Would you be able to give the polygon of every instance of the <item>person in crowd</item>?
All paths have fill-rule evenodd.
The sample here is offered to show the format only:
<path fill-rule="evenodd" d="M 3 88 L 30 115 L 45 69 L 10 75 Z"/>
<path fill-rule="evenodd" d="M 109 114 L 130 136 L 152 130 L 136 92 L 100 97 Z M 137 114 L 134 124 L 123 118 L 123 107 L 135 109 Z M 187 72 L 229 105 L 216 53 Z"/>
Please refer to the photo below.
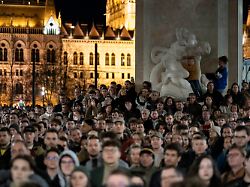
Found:
<path fill-rule="evenodd" d="M 208 155 L 204 155 L 196 159 L 190 168 L 188 173 L 188 177 L 192 177 L 197 176 L 202 180 L 207 187 L 219 187 L 222 185 L 219 172 L 212 157 Z"/>
<path fill-rule="evenodd" d="M 11 136 L 9 128 L 5 127 L 1 127 L 3 128 L 0 128 L 0 169 L 8 169 L 11 157 Z"/>
<path fill-rule="evenodd" d="M 151 136 L 151 146 L 154 153 L 154 165 L 155 167 L 159 167 L 162 159 L 163 159 L 164 155 L 164 150 L 162 146 L 163 144 L 163 137 L 161 133 L 159 132 L 154 132 Z"/>
<path fill-rule="evenodd" d="M 222 95 L 227 87 L 228 73 L 227 65 L 228 61 L 228 58 L 226 56 L 222 56 L 220 57 L 219 58 L 218 64 L 219 66 L 215 73 L 214 82 L 215 90 L 219 91 Z"/>
<path fill-rule="evenodd" d="M 161 182 L 161 187 L 171 187 L 174 183 L 183 181 L 184 179 L 183 175 L 173 166 L 167 166 L 169 167 L 165 167 L 162 171 L 161 173 L 161 177 L 160 184 Z M 151 186 L 150 184 L 150 187 L 154 187 L 156 186 Z"/>
<path fill-rule="evenodd" d="M 89 187 L 90 185 L 89 173 L 87 169 L 81 166 L 77 166 L 79 167 L 75 167 L 71 174 L 70 179 L 70 183 L 69 187 Z"/>
<path fill-rule="evenodd" d="M 131 182 L 130 179 L 131 179 L 129 174 L 126 171 L 117 169 L 117 170 L 112 171 L 107 178 L 107 180 L 105 186 L 108 187 L 123 187 L 130 186 Z"/>
<path fill-rule="evenodd" d="M 136 144 L 132 144 L 129 148 L 127 158 L 128 161 L 131 169 L 136 168 L 138 168 L 140 165 L 140 159 L 141 145 L 134 143 Z"/>
<path fill-rule="evenodd" d="M 221 93 L 215 89 L 214 84 L 214 82 L 210 81 L 209 81 L 207 85 L 207 91 L 202 97 L 203 102 L 204 100 L 207 96 L 210 96 L 212 99 L 214 104 L 218 107 L 219 107 L 223 100 L 223 97 Z"/>

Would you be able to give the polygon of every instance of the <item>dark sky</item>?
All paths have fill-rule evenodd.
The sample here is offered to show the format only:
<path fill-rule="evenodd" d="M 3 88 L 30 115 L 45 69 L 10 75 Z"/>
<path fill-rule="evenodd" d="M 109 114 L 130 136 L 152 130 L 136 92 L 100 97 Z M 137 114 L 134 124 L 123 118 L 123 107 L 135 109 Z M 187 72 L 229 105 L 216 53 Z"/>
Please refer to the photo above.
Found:
<path fill-rule="evenodd" d="M 105 24 L 105 15 L 104 17 L 106 6 L 106 0 L 55 0 L 57 10 L 61 10 L 61 14 L 63 19 L 63 22 L 69 21 L 74 22 L 74 23 L 78 21 L 82 23 L 86 23 L 93 24 L 91 23 Z M 247 18 L 248 8 L 247 8 L 250 4 L 250 0 L 243 0 L 243 8 L 244 6 L 243 15 L 244 24 Z"/>
<path fill-rule="evenodd" d="M 82 23 L 88 23 L 92 24 L 93 22 L 99 24 L 105 24 L 105 15 L 104 17 L 106 6 L 106 0 L 55 0 L 56 8 L 57 6 L 57 11 L 59 10 L 61 11 L 61 15 L 63 19 L 63 22 L 69 21 L 74 22 L 74 23 L 78 21 Z"/>

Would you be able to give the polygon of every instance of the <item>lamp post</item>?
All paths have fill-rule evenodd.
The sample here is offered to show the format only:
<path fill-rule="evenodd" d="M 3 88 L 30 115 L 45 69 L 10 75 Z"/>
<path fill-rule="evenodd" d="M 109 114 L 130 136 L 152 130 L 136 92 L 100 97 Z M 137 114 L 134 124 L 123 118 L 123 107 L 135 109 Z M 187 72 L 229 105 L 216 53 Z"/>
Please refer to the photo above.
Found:
<path fill-rule="evenodd" d="M 43 107 L 44 105 L 44 101 L 45 91 L 45 87 L 42 87 L 42 90 L 41 95 L 42 93 L 42 97 Z"/>
<path fill-rule="evenodd" d="M 35 70 L 36 66 L 35 68 L 36 57 L 35 52 L 32 56 L 32 63 L 33 61 L 32 66 L 32 105 L 33 109 L 35 106 L 35 88 L 36 74 Z"/>

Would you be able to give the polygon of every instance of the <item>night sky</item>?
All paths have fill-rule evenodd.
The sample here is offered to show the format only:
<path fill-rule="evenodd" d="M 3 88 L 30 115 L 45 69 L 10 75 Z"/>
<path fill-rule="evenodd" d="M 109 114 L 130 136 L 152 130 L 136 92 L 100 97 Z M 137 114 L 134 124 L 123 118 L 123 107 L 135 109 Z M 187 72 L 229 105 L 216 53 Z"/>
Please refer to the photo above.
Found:
<path fill-rule="evenodd" d="M 106 6 L 106 0 L 55 0 L 57 11 L 61 10 L 62 19 L 63 17 L 63 22 L 71 22 L 75 23 L 78 22 L 92 24 L 93 22 L 97 24 L 105 24 L 105 15 L 104 17 Z M 250 0 L 243 0 L 243 8 L 244 6 L 243 15 L 243 22 L 245 23 L 247 18 L 248 8 L 247 8 L 250 4 Z"/>

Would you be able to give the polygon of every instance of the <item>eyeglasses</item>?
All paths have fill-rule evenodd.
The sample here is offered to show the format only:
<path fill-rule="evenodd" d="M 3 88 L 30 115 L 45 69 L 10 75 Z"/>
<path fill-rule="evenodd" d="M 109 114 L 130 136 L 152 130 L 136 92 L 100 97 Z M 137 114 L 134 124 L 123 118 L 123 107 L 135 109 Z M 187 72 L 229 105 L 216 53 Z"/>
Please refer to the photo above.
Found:
<path fill-rule="evenodd" d="M 60 158 L 56 156 L 52 157 L 49 157 L 49 156 L 45 158 L 48 160 L 54 160 L 54 161 L 59 159 Z"/>

